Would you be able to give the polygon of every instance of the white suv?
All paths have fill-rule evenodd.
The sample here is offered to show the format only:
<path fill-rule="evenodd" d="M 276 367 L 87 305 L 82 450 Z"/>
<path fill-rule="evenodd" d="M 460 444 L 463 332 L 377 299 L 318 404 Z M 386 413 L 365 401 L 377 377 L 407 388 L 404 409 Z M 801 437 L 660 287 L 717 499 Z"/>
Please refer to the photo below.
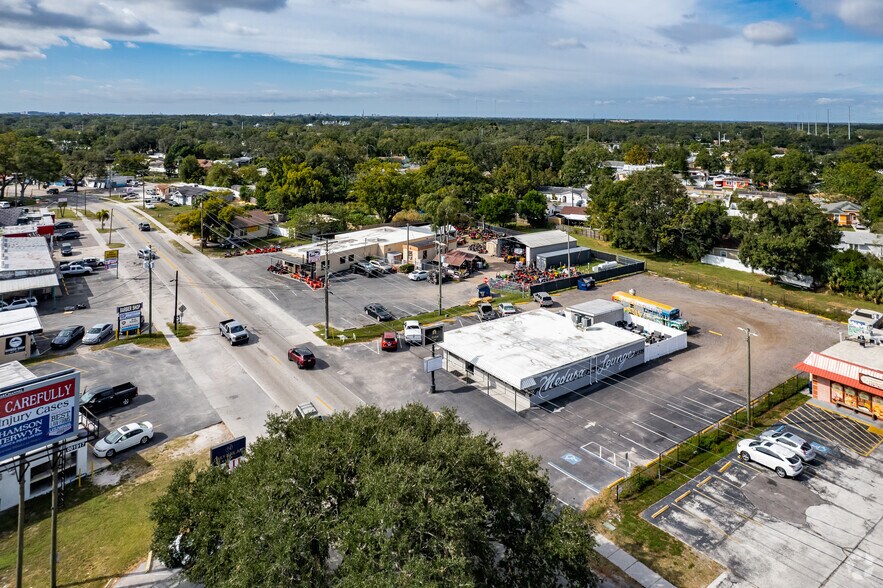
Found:
<path fill-rule="evenodd" d="M 403 331 L 405 341 L 411 345 L 422 345 L 423 341 L 423 334 L 419 322 L 416 320 L 408 320 L 404 322 Z"/>
<path fill-rule="evenodd" d="M 813 461 L 816 457 L 816 453 L 809 443 L 802 438 L 789 432 L 777 428 L 775 429 L 769 429 L 761 433 L 761 439 L 775 442 L 789 450 L 799 457 L 805 462 Z"/>
<path fill-rule="evenodd" d="M 800 458 L 788 449 L 772 441 L 753 439 L 742 439 L 737 445 L 737 454 L 742 461 L 749 462 L 754 461 L 775 471 L 778 476 L 783 478 L 787 476 L 794 477 L 798 476 L 803 470 L 803 464 Z"/>

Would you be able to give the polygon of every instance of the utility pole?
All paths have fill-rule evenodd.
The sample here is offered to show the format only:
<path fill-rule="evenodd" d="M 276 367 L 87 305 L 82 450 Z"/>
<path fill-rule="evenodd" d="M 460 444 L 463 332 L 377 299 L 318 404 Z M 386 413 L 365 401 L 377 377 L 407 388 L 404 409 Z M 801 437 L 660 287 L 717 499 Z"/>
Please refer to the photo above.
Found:
<path fill-rule="evenodd" d="M 200 200 L 200 252 L 202 253 L 204 249 L 204 227 L 203 212 L 203 208 L 204 200 Z"/>
<path fill-rule="evenodd" d="M 408 221 L 406 227 L 406 248 L 404 252 L 403 259 L 403 263 L 408 264 L 410 259 L 410 240 L 409 236 L 410 230 L 410 225 Z"/>
<path fill-rule="evenodd" d="M 113 216 L 114 210 L 115 209 L 111 208 L 110 217 L 110 224 L 107 244 L 110 245 L 112 236 L 113 222 Z"/>
<path fill-rule="evenodd" d="M 571 264 L 570 241 L 569 226 L 565 225 L 566 229 L 565 231 L 567 243 L 567 260 L 568 276 L 570 273 Z"/>
<path fill-rule="evenodd" d="M 142 210 L 146 210 L 145 201 L 145 183 L 142 179 L 141 183 L 142 191 Z"/>
<path fill-rule="evenodd" d="M 50 531 L 51 535 L 50 558 L 50 588 L 56 588 L 57 582 L 57 521 L 59 505 L 58 494 L 58 477 L 59 459 L 58 444 L 53 444 L 52 453 L 50 460 L 52 483 L 51 510 L 51 524 Z"/>
<path fill-rule="evenodd" d="M 439 240 L 436 241 L 437 247 L 437 253 L 438 269 L 437 273 L 439 290 L 438 295 L 438 312 L 439 316 L 442 316 L 442 291 L 443 275 L 442 248 L 443 246 L 441 240 L 442 231 L 439 231 Z"/>
<path fill-rule="evenodd" d="M 329 249 L 329 245 L 330 239 L 326 238 L 325 241 L 325 260 L 324 283 L 325 322 L 325 339 L 328 340 L 330 336 L 329 315 L 329 268 L 330 264 Z"/>
<path fill-rule="evenodd" d="M 436 391 L 435 370 L 430 371 L 431 377 L 431 381 L 430 394 L 434 394 Z M 435 358 L 435 342 L 433 342 L 432 347 L 432 357 Z"/>
<path fill-rule="evenodd" d="M 174 300 L 175 298 L 174 306 L 174 310 L 173 325 L 175 334 L 177 335 L 178 321 L 178 270 L 176 270 L 175 275 L 175 289 Z"/>
<path fill-rule="evenodd" d="M 749 428 L 752 427 L 751 389 L 751 358 L 750 341 L 752 336 L 757 336 L 757 333 L 752 333 L 750 327 L 738 327 L 739 330 L 746 333 L 747 355 L 747 401 L 746 408 L 747 424 Z"/>
<path fill-rule="evenodd" d="M 149 298 L 148 321 L 148 335 L 152 335 L 152 271 L 154 263 L 153 258 L 153 250 L 152 245 L 148 246 L 149 251 L 147 264 L 148 268 L 149 284 Z"/>
<path fill-rule="evenodd" d="M 848 106 L 848 140 L 851 140 L 851 106 L 852 105 Z"/>
<path fill-rule="evenodd" d="M 19 463 L 16 472 L 16 477 L 19 484 L 19 495 L 18 514 L 17 537 L 16 580 L 16 588 L 22 588 L 23 584 L 23 557 L 24 543 L 25 507 L 25 496 L 24 477 L 26 472 L 30 465 L 24 454 L 19 457 Z"/>

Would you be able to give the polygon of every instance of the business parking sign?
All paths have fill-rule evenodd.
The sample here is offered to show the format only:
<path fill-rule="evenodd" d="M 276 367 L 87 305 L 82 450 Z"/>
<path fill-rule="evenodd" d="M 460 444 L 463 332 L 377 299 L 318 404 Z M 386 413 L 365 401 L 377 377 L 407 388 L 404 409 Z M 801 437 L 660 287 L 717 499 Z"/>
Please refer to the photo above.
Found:
<path fill-rule="evenodd" d="M 0 461 L 76 436 L 78 425 L 80 374 L 72 369 L 0 388 Z"/>

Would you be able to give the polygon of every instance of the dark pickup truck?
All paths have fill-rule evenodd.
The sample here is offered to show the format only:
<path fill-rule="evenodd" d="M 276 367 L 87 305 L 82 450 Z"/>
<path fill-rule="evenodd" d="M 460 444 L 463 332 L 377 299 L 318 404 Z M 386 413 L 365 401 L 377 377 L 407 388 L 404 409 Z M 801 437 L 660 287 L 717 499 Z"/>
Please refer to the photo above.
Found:
<path fill-rule="evenodd" d="M 90 389 L 86 389 L 82 394 L 80 400 L 80 407 L 84 408 L 93 413 L 101 412 L 115 406 L 126 406 L 138 395 L 138 388 L 130 382 L 125 383 L 113 386 L 101 386 Z"/>

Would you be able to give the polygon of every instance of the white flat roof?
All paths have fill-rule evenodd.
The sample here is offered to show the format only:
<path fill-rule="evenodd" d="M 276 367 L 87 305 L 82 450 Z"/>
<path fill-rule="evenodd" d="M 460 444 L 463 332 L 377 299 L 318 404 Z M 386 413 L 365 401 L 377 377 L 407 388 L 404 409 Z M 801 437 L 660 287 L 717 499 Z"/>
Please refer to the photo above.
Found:
<path fill-rule="evenodd" d="M 572 243 L 576 243 L 576 239 L 563 231 L 555 230 L 549 230 L 532 233 L 513 235 L 512 237 L 527 247 L 539 247 L 551 245 L 562 244 L 566 245 L 569 239 Z"/>
<path fill-rule="evenodd" d="M 423 226 L 399 227 L 379 227 L 340 234 L 328 244 L 329 254 L 337 254 L 365 248 L 369 246 L 406 243 L 410 239 L 411 243 L 433 236 L 434 232 L 428 224 Z M 301 257 L 305 256 L 307 251 L 318 248 L 324 258 L 325 248 L 324 242 L 316 242 L 284 249 L 284 252 L 290 255 Z"/>
<path fill-rule="evenodd" d="M 13 385 L 30 380 L 36 377 L 33 373 L 17 361 L 12 361 L 4 364 L 0 364 L 0 381 L 4 386 Z"/>
<path fill-rule="evenodd" d="M 54 270 L 55 266 L 46 239 L 40 235 L 36 237 L 0 237 L 0 272 L 8 272 L 38 270 Z"/>
<path fill-rule="evenodd" d="M 594 299 L 573 305 L 568 307 L 567 310 L 574 312 L 592 315 L 598 315 L 623 310 L 623 306 L 620 304 L 611 300 L 601 299 Z"/>
<path fill-rule="evenodd" d="M 25 308 L 0 312 L 0 337 L 30 333 L 41 333 L 43 329 L 39 317 L 35 308 L 30 307 Z"/>
<path fill-rule="evenodd" d="M 536 376 L 636 342 L 644 342 L 644 337 L 602 322 L 585 330 L 577 329 L 569 318 L 542 309 L 538 309 L 466 327 L 445 333 L 445 341 L 440 344 L 442 348 L 512 386 L 523 389 L 527 380 Z"/>
<path fill-rule="evenodd" d="M 49 274 L 43 274 L 13 279 L 0 280 L 0 297 L 4 297 L 9 294 L 31 290 L 59 286 L 59 281 L 58 276 L 54 273 Z"/>
<path fill-rule="evenodd" d="M 868 344 L 864 347 L 855 341 L 845 340 L 838 343 L 820 352 L 823 355 L 883 372 L 883 346 Z"/>

